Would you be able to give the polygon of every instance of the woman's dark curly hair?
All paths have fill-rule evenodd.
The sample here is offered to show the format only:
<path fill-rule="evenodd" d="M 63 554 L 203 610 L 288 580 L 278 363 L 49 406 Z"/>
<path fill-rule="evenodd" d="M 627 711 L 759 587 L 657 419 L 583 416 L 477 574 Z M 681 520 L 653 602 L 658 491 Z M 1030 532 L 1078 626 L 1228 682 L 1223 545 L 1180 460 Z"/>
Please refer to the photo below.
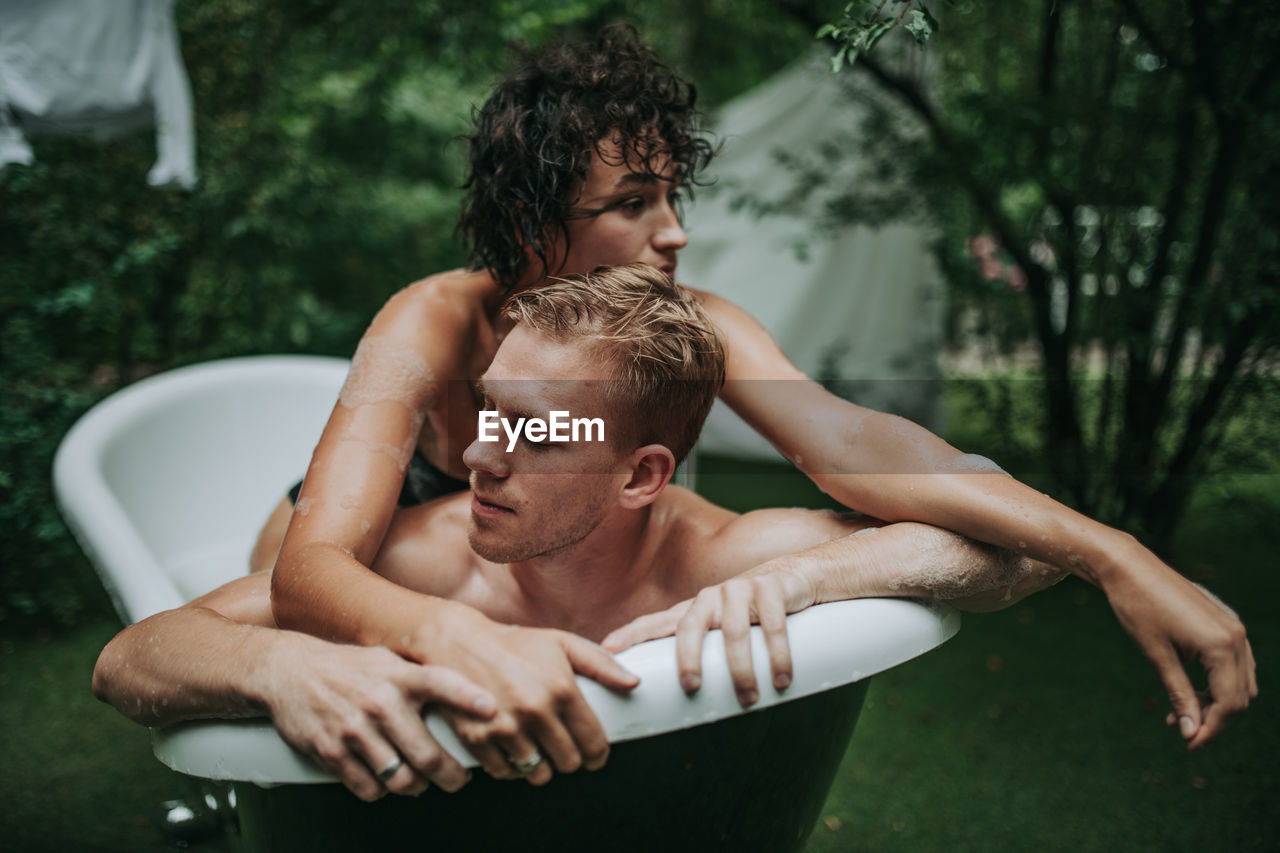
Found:
<path fill-rule="evenodd" d="M 531 248 L 546 275 L 552 273 L 549 250 L 562 236 L 568 249 L 567 222 L 575 199 L 569 197 L 575 180 L 585 178 L 598 142 L 607 137 L 616 138 L 630 168 L 661 179 L 658 169 L 670 156 L 677 184 L 692 183 L 714 153 L 710 142 L 699 134 L 695 87 L 661 64 L 629 26 L 609 25 L 590 42 L 549 44 L 535 51 L 516 45 L 516 65 L 477 113 L 475 133 L 469 137 L 470 172 L 464 187 L 468 192 L 457 230 L 471 243 L 471 267 L 488 269 L 502 288 L 511 288 L 529 272 L 526 247 Z"/>

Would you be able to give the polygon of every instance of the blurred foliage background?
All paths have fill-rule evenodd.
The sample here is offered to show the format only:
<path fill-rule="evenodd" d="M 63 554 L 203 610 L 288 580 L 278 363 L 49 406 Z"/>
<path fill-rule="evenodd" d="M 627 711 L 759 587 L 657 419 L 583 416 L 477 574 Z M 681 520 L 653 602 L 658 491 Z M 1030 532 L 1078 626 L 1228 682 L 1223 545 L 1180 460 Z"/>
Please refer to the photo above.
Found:
<path fill-rule="evenodd" d="M 1277 289 L 1280 23 L 1264 4 L 1235 0 L 963 0 L 938 8 L 923 79 L 905 74 L 894 57 L 917 50 L 901 27 L 839 73 L 873 81 L 894 109 L 872 108 L 867 125 L 849 129 L 847 147 L 779 153 L 778 168 L 795 172 L 795 193 L 823 193 L 826 214 L 813 233 L 841 223 L 929 222 L 949 293 L 948 439 L 963 449 L 987 454 L 1044 490 L 1136 532 L 1241 610 L 1257 655 L 1263 695 L 1211 748 L 1191 756 L 1159 723 L 1167 703 L 1148 664 L 1132 647 L 1100 592 L 1075 579 L 1004 612 L 968 620 L 957 640 L 878 679 L 809 849 L 1272 850 L 1280 823 L 1277 728 L 1266 690 L 1280 676 L 1271 533 L 1280 503 L 1278 470 Z M 378 306 L 404 283 L 464 261 L 454 230 L 469 114 L 504 67 L 509 40 L 588 35 L 608 20 L 630 20 L 665 60 L 697 81 L 704 106 L 714 107 L 812 49 L 821 24 L 884 15 L 926 4 L 805 0 L 391 0 L 364 6 L 309 0 L 176 0 L 183 53 L 194 91 L 200 183 L 192 192 L 150 189 L 144 180 L 156 154 L 151 131 L 110 141 L 35 138 L 36 163 L 0 171 L 0 723 L 4 728 L 0 848 L 30 850 L 169 850 L 156 828 L 155 804 L 185 788 L 147 753 L 142 732 L 88 693 L 92 660 L 119 625 L 100 585 L 57 514 L 50 486 L 50 460 L 65 430 L 94 402 L 143 375 L 208 358 L 263 352 L 349 353 Z M 822 500 L 806 482 L 711 459 L 700 470 L 712 497 L 739 508 Z M 858 187 L 825 181 L 831 158 L 867 158 Z M 784 198 L 755 200 L 760 215 L 788 207 Z"/>
<path fill-rule="evenodd" d="M 1280 333 L 1280 217 L 1274 194 L 1280 183 L 1280 21 L 1262 4 L 1224 0 L 1072 0 L 1040 2 L 956 2 L 941 7 L 939 31 L 927 42 L 928 70 L 920 76 L 900 72 L 885 52 L 891 37 L 845 72 L 870 78 L 896 110 L 874 101 L 870 118 L 851 141 L 874 165 L 872 182 L 824 187 L 822 176 L 848 149 L 788 160 L 804 192 L 826 192 L 826 224 L 877 224 L 905 216 L 924 217 L 938 228 L 937 256 L 947 277 L 950 345 L 978 356 L 982 375 L 958 392 L 972 401 L 957 430 L 1012 471 L 1090 515 L 1131 531 L 1165 553 L 1197 487 L 1207 475 L 1277 472 L 1276 356 Z M 846 7 L 849 43 L 900 18 L 905 29 L 924 3 L 865 0 Z M 824 17 L 795 3 L 794 12 L 818 29 Z M 879 10 L 884 24 L 866 23 Z"/>
<path fill-rule="evenodd" d="M 191 192 L 152 189 L 143 179 L 155 155 L 151 131 L 116 140 L 36 138 L 36 163 L 0 171 L 0 383 L 5 401 L 0 417 L 0 628 L 71 622 L 86 608 L 102 610 L 107 602 L 56 511 L 48 479 L 53 452 L 65 431 L 90 404 L 136 379 L 181 364 L 246 353 L 301 352 L 348 355 L 383 300 L 412 279 L 462 264 L 466 256 L 453 234 L 471 113 L 506 66 L 508 42 L 589 35 L 609 20 L 632 20 L 666 60 L 699 81 L 705 102 L 721 100 L 767 75 L 802 51 L 812 34 L 767 3 L 483 0 L 379 3 L 376 8 L 311 0 L 178 2 L 176 12 L 195 103 L 200 184 Z"/>
<path fill-rule="evenodd" d="M 924 80 L 898 73 L 886 54 L 912 41 L 900 31 L 840 73 L 866 75 L 905 109 L 874 111 L 867 127 L 851 129 L 851 149 L 784 153 L 778 167 L 795 169 L 798 188 L 829 193 L 826 224 L 924 218 L 936 228 L 938 257 L 950 288 L 950 346 L 980 356 L 981 378 L 956 386 L 952 438 L 1083 509 L 1165 546 L 1201 478 L 1216 472 L 1274 471 L 1279 398 L 1271 386 L 1280 331 L 1277 71 L 1280 24 L 1258 4 L 1220 0 L 1023 0 L 990 4 L 971 0 L 943 7 Z M 37 138 L 35 164 L 0 172 L 0 526 L 0 629 L 62 623 L 107 606 L 105 598 L 57 514 L 48 480 L 52 454 L 65 430 L 92 403 L 137 378 L 185 363 L 248 352 L 348 353 L 380 303 L 404 283 L 464 261 L 454 230 L 469 114 L 504 67 L 509 41 L 584 36 L 610 20 L 630 20 L 666 61 L 697 81 L 704 106 L 713 107 L 811 49 L 820 24 L 903 4 L 744 0 L 564 0 L 389 0 L 372 8 L 310 0 L 180 0 L 176 12 L 195 99 L 200 183 L 192 192 L 151 189 L 143 180 L 155 153 L 149 131 L 111 141 Z M 857 186 L 823 187 L 824 158 L 869 157 L 878 180 Z"/>

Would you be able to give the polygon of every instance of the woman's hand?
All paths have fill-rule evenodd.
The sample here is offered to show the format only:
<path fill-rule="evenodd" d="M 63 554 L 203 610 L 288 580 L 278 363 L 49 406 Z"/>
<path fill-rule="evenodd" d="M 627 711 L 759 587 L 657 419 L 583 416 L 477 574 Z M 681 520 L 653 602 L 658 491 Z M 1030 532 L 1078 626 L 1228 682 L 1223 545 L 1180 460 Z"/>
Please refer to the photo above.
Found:
<path fill-rule="evenodd" d="M 1134 571 L 1112 574 L 1102 585 L 1117 618 L 1157 670 L 1167 692 L 1172 710 L 1165 719 L 1168 724 L 1177 726 L 1189 749 L 1196 750 L 1221 733 L 1230 717 L 1246 709 L 1258 692 L 1255 661 L 1243 623 L 1229 607 L 1207 590 L 1157 563 L 1163 570 L 1139 579 Z M 1199 659 L 1207 675 L 1207 689 L 1197 693 L 1185 669 L 1184 660 Z M 1142 564 L 1136 556 L 1127 563 L 1131 568 Z"/>
<path fill-rule="evenodd" d="M 570 773 L 582 767 L 593 770 L 604 766 L 610 748 L 606 733 L 578 687 L 575 675 L 584 675 L 615 691 L 631 691 L 640 682 L 598 645 L 566 631 L 503 625 L 471 612 L 464 630 L 455 623 L 446 648 L 438 632 L 430 659 L 448 665 L 493 694 L 498 712 L 487 719 L 445 708 L 444 716 L 459 738 L 492 777 L 502 779 L 525 778 L 534 786 L 547 783 L 555 772 Z"/>
<path fill-rule="evenodd" d="M 675 634 L 676 638 L 678 670 L 682 687 L 688 692 L 695 692 L 701 685 L 703 641 L 708 631 L 718 627 L 723 633 L 726 658 L 739 703 L 745 708 L 758 701 L 759 693 L 750 644 L 750 625 L 759 624 L 763 631 L 775 689 L 782 690 L 791 684 L 793 671 L 786 628 L 786 615 L 808 608 L 816 601 L 811 583 L 785 567 L 785 560 L 775 560 L 761 565 L 740 576 L 702 590 L 694 597 L 663 611 L 639 617 L 605 637 L 604 649 L 615 653 L 644 641 Z"/>

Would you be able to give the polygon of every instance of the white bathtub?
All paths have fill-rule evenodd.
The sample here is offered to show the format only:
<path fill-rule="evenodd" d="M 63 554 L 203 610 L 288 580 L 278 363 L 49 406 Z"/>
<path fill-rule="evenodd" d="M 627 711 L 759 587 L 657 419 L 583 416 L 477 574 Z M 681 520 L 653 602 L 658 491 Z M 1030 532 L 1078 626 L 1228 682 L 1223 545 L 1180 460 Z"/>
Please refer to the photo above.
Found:
<path fill-rule="evenodd" d="M 60 508 L 127 624 L 176 606 L 246 572 L 249 552 L 263 519 L 304 470 L 345 375 L 346 360 L 301 356 L 261 356 L 226 360 L 177 369 L 136 383 L 96 405 L 66 434 L 54 462 L 54 485 Z M 949 608 L 900 600 L 864 600 L 821 605 L 788 618 L 795 666 L 794 684 L 782 695 L 768 688 L 767 656 L 757 629 L 753 639 L 763 696 L 749 716 L 764 718 L 774 706 L 857 682 L 936 647 L 958 631 L 960 617 Z M 742 715 L 729 680 L 717 631 L 706 643 L 703 688 L 691 698 L 678 689 L 673 640 L 659 640 L 625 651 L 618 659 L 644 681 L 631 697 L 619 697 L 582 678 L 581 687 L 614 743 L 671 733 Z M 288 747 L 267 721 L 203 722 L 153 731 L 156 756 L 173 769 L 195 776 L 272 786 L 332 782 L 333 778 Z M 470 767 L 476 763 L 434 713 L 427 723 L 443 745 Z M 278 849 L 276 844 L 251 842 L 250 849 Z M 748 815 L 758 809 L 739 803 L 737 808 Z M 820 788 L 825 793 L 834 763 Z M 618 749 L 605 772 L 618 763 Z M 693 791 L 708 787 L 695 779 Z M 807 762 L 797 750 L 790 758 Z M 548 849 L 564 849 L 563 839 Z M 461 799 L 450 799 L 452 813 Z"/>

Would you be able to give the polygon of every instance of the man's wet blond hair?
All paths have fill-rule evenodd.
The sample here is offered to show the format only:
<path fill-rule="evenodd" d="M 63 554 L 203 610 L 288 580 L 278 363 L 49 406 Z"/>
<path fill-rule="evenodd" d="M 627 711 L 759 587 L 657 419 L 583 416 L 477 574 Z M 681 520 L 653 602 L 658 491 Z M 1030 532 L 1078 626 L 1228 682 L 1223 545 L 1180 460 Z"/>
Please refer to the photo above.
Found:
<path fill-rule="evenodd" d="M 725 361 L 723 346 L 707 313 L 689 290 L 673 283 L 666 274 L 643 263 L 619 267 L 600 267 L 588 274 L 556 278 L 511 296 L 504 309 L 505 316 L 559 342 L 583 337 L 598 342 L 600 353 L 615 373 L 608 390 L 619 429 L 611 424 L 609 432 L 635 447 L 656 442 L 669 448 L 678 462 L 689 452 L 724 381 Z"/>

